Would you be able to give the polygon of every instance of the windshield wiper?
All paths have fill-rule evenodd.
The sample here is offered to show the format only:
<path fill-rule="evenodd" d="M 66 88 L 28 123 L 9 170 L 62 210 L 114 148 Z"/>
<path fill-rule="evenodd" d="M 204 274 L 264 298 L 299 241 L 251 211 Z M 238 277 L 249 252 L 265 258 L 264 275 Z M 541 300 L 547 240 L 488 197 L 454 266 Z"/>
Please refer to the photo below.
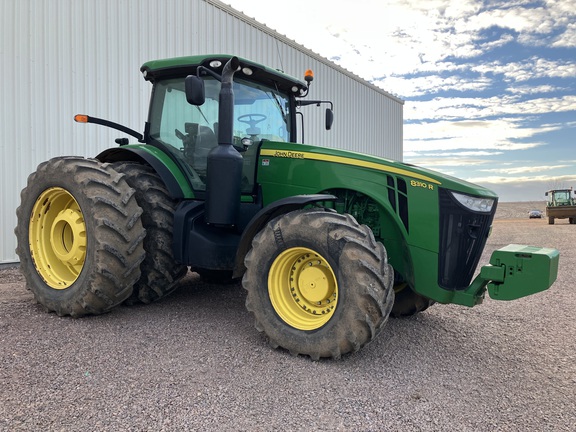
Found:
<path fill-rule="evenodd" d="M 268 95 L 272 95 L 272 97 L 276 103 L 277 106 L 282 115 L 282 118 L 285 124 L 287 125 L 287 119 L 286 114 L 279 99 L 277 95 L 271 91 L 266 93 Z"/>

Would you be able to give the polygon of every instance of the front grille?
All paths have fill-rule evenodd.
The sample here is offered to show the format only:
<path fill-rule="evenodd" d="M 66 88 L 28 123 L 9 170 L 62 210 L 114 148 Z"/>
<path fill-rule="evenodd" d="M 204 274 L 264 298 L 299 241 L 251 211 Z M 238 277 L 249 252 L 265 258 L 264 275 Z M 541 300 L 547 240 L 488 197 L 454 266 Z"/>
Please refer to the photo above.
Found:
<path fill-rule="evenodd" d="M 487 240 L 496 209 L 496 205 L 493 206 L 491 213 L 483 213 L 475 212 L 461 205 L 447 190 L 439 188 L 440 235 L 438 281 L 441 287 L 451 290 L 458 290 L 465 289 L 470 283 Z"/>

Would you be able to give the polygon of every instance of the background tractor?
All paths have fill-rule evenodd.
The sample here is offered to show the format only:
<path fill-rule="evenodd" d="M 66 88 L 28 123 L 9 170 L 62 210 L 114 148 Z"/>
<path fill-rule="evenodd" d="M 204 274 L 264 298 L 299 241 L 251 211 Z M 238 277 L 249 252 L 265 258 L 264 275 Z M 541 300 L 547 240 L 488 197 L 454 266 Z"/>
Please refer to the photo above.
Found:
<path fill-rule="evenodd" d="M 559 189 L 547 191 L 545 194 L 548 198 L 546 209 L 546 214 L 548 218 L 549 224 L 554 224 L 555 219 L 563 219 L 568 218 L 570 224 L 576 224 L 576 200 L 572 195 L 573 191 L 571 187 L 568 189 Z"/>
<path fill-rule="evenodd" d="M 106 312 L 124 302 L 153 302 L 171 293 L 189 268 L 208 279 L 228 280 L 240 277 L 247 292 L 246 307 L 255 316 L 256 328 L 267 336 L 271 345 L 318 359 L 356 351 L 378 336 L 389 316 L 408 316 L 424 310 L 435 302 L 474 306 L 482 301 L 487 290 L 494 299 L 510 300 L 547 289 L 556 279 L 559 252 L 553 249 L 511 245 L 494 252 L 489 263 L 474 277 L 496 210 L 497 196 L 485 188 L 407 164 L 361 154 L 297 143 L 297 136 L 302 136 L 303 114 L 309 106 L 332 103 L 305 99 L 313 76 L 309 72 L 302 81 L 256 63 L 228 55 L 205 55 L 147 62 L 140 70 L 153 87 L 149 112 L 143 134 L 109 121 L 77 114 L 76 121 L 110 126 L 134 137 L 138 144 L 121 137 L 118 144 L 93 158 L 60 157 L 41 163 L 22 192 L 16 232 L 22 271 L 38 302 L 50 311 L 75 317 Z M 332 108 L 326 109 L 326 129 L 332 125 Z"/>

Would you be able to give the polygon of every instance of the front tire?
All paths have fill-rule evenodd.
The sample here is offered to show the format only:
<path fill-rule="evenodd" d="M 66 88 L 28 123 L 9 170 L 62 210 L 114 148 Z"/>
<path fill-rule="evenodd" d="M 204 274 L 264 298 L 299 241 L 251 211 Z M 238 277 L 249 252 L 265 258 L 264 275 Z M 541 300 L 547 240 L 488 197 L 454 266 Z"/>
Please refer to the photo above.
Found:
<path fill-rule="evenodd" d="M 96 160 L 73 157 L 53 158 L 39 165 L 36 172 L 29 176 L 27 186 L 21 193 L 21 204 L 17 210 L 18 223 L 15 232 L 18 242 L 16 251 L 20 258 L 22 271 L 28 286 L 40 304 L 59 315 L 78 317 L 88 314 L 99 314 L 109 311 L 130 296 L 134 284 L 140 275 L 140 264 L 144 258 L 143 241 L 146 234 L 140 218 L 142 211 L 136 202 L 133 191 L 121 175 L 108 164 L 102 164 Z"/>
<path fill-rule="evenodd" d="M 386 252 L 382 244 L 375 241 L 373 234 L 367 226 L 359 225 L 353 217 L 317 209 L 308 209 L 292 212 L 276 218 L 269 222 L 253 240 L 252 247 L 245 260 L 247 270 L 243 279 L 243 285 L 247 292 L 246 307 L 255 317 L 257 329 L 265 333 L 273 347 L 283 347 L 295 355 L 304 354 L 316 360 L 322 357 L 338 358 L 344 354 L 357 351 L 375 338 L 386 323 L 394 300 L 393 284 L 393 270 L 387 262 Z"/>

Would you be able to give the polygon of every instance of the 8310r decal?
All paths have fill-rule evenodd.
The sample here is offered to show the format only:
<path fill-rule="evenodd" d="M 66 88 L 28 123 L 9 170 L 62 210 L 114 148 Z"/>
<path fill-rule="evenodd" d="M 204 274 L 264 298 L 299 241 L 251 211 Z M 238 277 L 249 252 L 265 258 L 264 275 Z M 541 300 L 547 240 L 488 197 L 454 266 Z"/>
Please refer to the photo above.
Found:
<path fill-rule="evenodd" d="M 413 187 L 417 187 L 430 190 L 434 190 L 434 185 L 429 183 L 427 183 L 420 181 L 415 180 L 411 180 L 409 184 Z"/>

